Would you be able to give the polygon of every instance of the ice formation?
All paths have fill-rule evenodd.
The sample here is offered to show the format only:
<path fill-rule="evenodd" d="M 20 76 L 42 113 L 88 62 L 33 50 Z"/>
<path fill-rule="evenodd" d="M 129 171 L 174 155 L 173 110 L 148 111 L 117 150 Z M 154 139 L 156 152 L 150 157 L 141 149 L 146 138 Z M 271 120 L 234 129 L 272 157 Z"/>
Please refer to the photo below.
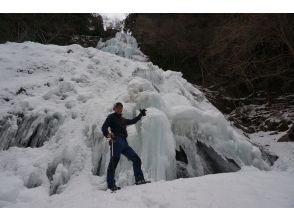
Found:
<path fill-rule="evenodd" d="M 126 57 L 126 58 L 135 60 L 140 61 L 146 61 L 147 57 L 142 53 L 138 47 L 138 44 L 135 38 L 129 34 L 127 34 L 123 32 L 117 32 L 114 38 L 112 38 L 103 43 L 101 39 L 100 40 L 97 45 L 97 49 L 101 50 L 102 51 L 111 53 L 122 57 Z"/>
<path fill-rule="evenodd" d="M 83 48 L 77 45 L 65 46 L 43 45 L 31 42 L 19 43 L 8 43 L 0 45 L 0 72 L 1 76 L 0 89 L 0 137 L 1 143 L 0 162 L 1 178 L 12 176 L 28 188 L 41 188 L 50 194 L 61 193 L 73 184 L 76 177 L 105 176 L 107 164 L 109 160 L 109 147 L 108 142 L 101 133 L 101 126 L 107 115 L 111 112 L 113 103 L 119 101 L 124 103 L 124 117 L 131 118 L 137 115 L 140 108 L 147 108 L 147 116 L 135 125 L 128 127 L 129 143 L 142 159 L 142 167 L 146 177 L 154 181 L 174 179 L 178 177 L 192 177 L 212 173 L 227 172 L 239 170 L 243 166 L 252 166 L 266 170 L 270 167 L 265 163 L 258 148 L 251 144 L 246 137 L 236 131 L 218 110 L 206 100 L 202 92 L 182 78 L 182 73 L 171 71 L 164 71 L 149 62 L 143 62 L 142 53 L 138 50 L 136 41 L 129 35 L 118 33 L 115 38 L 100 44 L 101 51 L 94 48 Z M 116 174 L 118 185 L 130 185 L 134 182 L 131 162 L 122 156 Z M 18 92 L 22 87 L 24 92 Z"/>

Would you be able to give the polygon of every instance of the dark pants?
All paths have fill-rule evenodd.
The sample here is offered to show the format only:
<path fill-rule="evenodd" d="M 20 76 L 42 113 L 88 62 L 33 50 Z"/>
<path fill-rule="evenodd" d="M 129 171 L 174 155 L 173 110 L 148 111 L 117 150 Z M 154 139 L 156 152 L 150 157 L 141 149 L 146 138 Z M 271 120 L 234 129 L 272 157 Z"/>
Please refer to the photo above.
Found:
<path fill-rule="evenodd" d="M 143 173 L 141 169 L 141 159 L 129 145 L 126 139 L 122 137 L 118 136 L 117 136 L 114 142 L 113 151 L 113 159 L 111 156 L 109 164 L 107 170 L 107 182 L 108 188 L 112 188 L 115 184 L 114 176 L 115 174 L 115 170 L 120 159 L 120 155 L 122 154 L 127 157 L 127 159 L 133 162 L 133 166 L 134 174 L 136 182 L 140 180 L 144 179 Z"/>

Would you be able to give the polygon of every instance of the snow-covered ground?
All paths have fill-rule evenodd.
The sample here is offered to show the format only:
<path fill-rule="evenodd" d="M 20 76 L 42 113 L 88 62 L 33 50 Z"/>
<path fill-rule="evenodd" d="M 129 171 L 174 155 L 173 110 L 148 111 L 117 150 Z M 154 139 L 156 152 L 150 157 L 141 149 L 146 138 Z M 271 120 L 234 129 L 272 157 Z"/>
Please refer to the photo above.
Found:
<path fill-rule="evenodd" d="M 181 73 L 170 71 L 163 71 L 146 60 L 143 54 L 135 53 L 143 59 L 128 59 L 114 54 L 125 56 L 138 48 L 130 48 L 126 43 L 131 42 L 133 46 L 137 46 L 129 36 L 118 35 L 116 39 L 104 44 L 105 52 L 92 48 L 83 48 L 77 45 L 66 46 L 44 45 L 30 42 L 20 43 L 8 43 L 0 45 L 0 201 L 0 207 L 294 207 L 293 144 L 271 145 L 271 151 L 282 155 L 272 168 L 262 158 L 261 152 L 240 132 L 232 127 L 222 114 L 208 102 L 201 92 L 182 78 Z M 124 188 L 115 195 L 106 190 L 105 177 L 106 168 L 109 158 L 109 145 L 99 129 L 116 101 L 124 102 L 124 117 L 133 118 L 140 108 L 147 108 L 147 116 L 135 125 L 129 127 L 129 143 L 141 157 L 143 171 L 147 179 L 153 180 L 151 184 L 140 186 L 131 186 L 134 182 L 131 163 L 122 157 L 116 172 L 117 183 Z M 185 153 L 188 163 L 176 161 L 176 151 L 182 149 Z M 235 171 L 241 168 L 239 172 L 216 174 L 209 173 Z M 181 175 L 192 177 L 185 179 L 175 179 Z M 127 51 L 123 52 L 111 49 L 115 44 L 117 49 Z M 260 141 L 257 136 L 250 141 Z"/>
<path fill-rule="evenodd" d="M 86 175 L 76 176 L 72 179 L 71 184 L 60 194 L 55 194 L 48 198 L 47 191 L 40 187 L 33 189 L 23 189 L 17 199 L 17 203 L 5 203 L 11 207 L 294 207 L 294 190 L 293 185 L 294 177 L 286 172 L 279 172 L 273 171 L 269 172 L 263 171 L 258 171 L 252 168 L 247 168 L 239 172 L 232 173 L 208 175 L 204 176 L 185 179 L 179 179 L 171 181 L 161 181 L 145 185 L 137 186 L 127 186 L 118 192 L 114 193 L 102 191 L 99 187 L 99 182 L 101 182 L 101 177 L 91 176 Z"/>
<path fill-rule="evenodd" d="M 255 143 L 265 147 L 270 152 L 274 155 L 278 156 L 277 160 L 272 167 L 273 170 L 277 170 L 286 171 L 293 173 L 294 173 L 294 143 L 292 142 L 276 142 L 287 132 L 276 133 L 278 134 L 271 134 L 274 132 L 260 132 L 256 133 L 250 134 L 250 137 L 253 141 Z"/>

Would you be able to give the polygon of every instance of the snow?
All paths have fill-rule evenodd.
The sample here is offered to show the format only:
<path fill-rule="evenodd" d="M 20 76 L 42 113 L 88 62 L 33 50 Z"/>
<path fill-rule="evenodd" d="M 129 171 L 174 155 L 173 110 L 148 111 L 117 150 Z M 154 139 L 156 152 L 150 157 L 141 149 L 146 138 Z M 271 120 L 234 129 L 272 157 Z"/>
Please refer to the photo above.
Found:
<path fill-rule="evenodd" d="M 127 186 L 116 193 L 112 193 L 99 190 L 98 182 L 102 180 L 98 177 L 92 176 L 76 176 L 72 178 L 71 183 L 61 194 L 56 194 L 48 198 L 45 192 L 39 191 L 35 191 L 38 197 L 37 199 L 32 199 L 33 195 L 24 190 L 20 193 L 18 203 L 10 204 L 11 207 L 142 207 L 152 207 L 156 208 L 169 207 L 255 207 L 293 207 L 294 203 L 293 199 L 294 195 L 294 191 L 292 184 L 294 180 L 294 176 L 290 175 L 286 172 L 273 172 L 258 171 L 250 167 L 239 172 L 234 173 L 218 174 L 186 179 L 179 179 L 172 181 L 161 181 L 145 185 L 137 186 Z M 26 201 L 31 200 L 31 202 Z"/>
<path fill-rule="evenodd" d="M 278 170 L 287 171 L 291 173 L 294 173 L 294 143 L 292 142 L 277 142 L 278 139 L 283 136 L 286 132 L 285 132 L 274 134 L 273 135 L 271 131 L 267 132 L 261 132 L 255 133 L 250 135 L 250 138 L 256 143 L 262 146 L 265 146 L 267 150 L 273 154 L 279 157 L 272 167 L 272 169 L 276 171 Z"/>
<path fill-rule="evenodd" d="M 144 55 L 140 52 L 134 39 L 129 35 L 119 33 L 115 38 L 103 43 L 100 50 L 93 48 L 83 48 L 77 45 L 64 46 L 44 45 L 30 42 L 20 43 L 8 43 L 0 45 L 0 142 L 0 207 L 212 207 L 293 207 L 293 172 L 290 172 L 294 165 L 286 154 L 280 163 L 288 165 L 285 169 L 279 165 L 274 166 L 274 171 L 263 171 L 272 169 L 263 159 L 260 151 L 250 140 L 233 128 L 220 112 L 210 103 L 198 89 L 186 81 L 179 72 L 164 71 L 146 60 Z M 108 142 L 102 135 L 101 127 L 106 117 L 112 110 L 112 104 L 118 101 L 124 104 L 124 117 L 131 118 L 136 116 L 141 108 L 147 108 L 147 116 L 135 125 L 128 127 L 129 143 L 142 159 L 142 169 L 147 179 L 151 179 L 153 183 L 142 186 L 131 186 L 134 182 L 132 165 L 126 158 L 122 157 L 117 168 L 116 176 L 117 184 L 125 188 L 120 192 L 111 195 L 106 189 L 105 177 L 106 169 L 110 157 Z M 177 179 L 179 161 L 175 160 L 176 152 L 181 146 L 187 156 L 188 164 L 181 166 L 191 179 Z M 240 172 L 209 175 L 202 175 L 218 172 L 236 171 L 241 168 Z M 211 164 L 215 158 L 218 165 L 215 169 Z M 294 146 L 288 145 L 289 152 Z"/>

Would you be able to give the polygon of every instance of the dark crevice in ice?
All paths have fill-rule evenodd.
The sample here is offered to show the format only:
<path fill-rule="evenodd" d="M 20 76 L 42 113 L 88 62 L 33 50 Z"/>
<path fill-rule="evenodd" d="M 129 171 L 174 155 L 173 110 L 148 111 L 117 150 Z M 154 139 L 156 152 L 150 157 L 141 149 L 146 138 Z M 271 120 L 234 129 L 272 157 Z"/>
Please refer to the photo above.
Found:
<path fill-rule="evenodd" d="M 204 174 L 212 174 L 217 173 L 234 172 L 240 170 L 240 167 L 233 159 L 229 158 L 223 157 L 218 153 L 210 146 L 198 140 L 196 145 L 198 153 L 202 161 L 203 169 L 204 167 Z"/>
<path fill-rule="evenodd" d="M 188 164 L 188 159 L 186 154 L 181 145 L 179 146 L 179 150 L 176 150 L 176 160 L 179 161 L 184 162 L 182 163 Z"/>
<path fill-rule="evenodd" d="M 209 174 L 221 173 L 230 172 L 234 172 L 240 170 L 240 167 L 235 160 L 232 159 L 221 155 L 217 152 L 210 146 L 198 140 L 196 144 L 197 153 L 200 157 L 201 165 L 203 168 L 204 175 Z M 180 145 L 178 150 L 176 150 L 176 160 L 177 178 L 181 178 L 194 177 L 193 174 L 188 173 L 188 167 L 190 162 L 192 161 L 189 161 L 186 153 L 183 147 Z"/>
<path fill-rule="evenodd" d="M 98 165 L 98 166 L 96 170 L 96 173 L 94 173 L 95 175 L 100 176 L 100 171 L 102 164 L 102 154 L 99 160 Z"/>

